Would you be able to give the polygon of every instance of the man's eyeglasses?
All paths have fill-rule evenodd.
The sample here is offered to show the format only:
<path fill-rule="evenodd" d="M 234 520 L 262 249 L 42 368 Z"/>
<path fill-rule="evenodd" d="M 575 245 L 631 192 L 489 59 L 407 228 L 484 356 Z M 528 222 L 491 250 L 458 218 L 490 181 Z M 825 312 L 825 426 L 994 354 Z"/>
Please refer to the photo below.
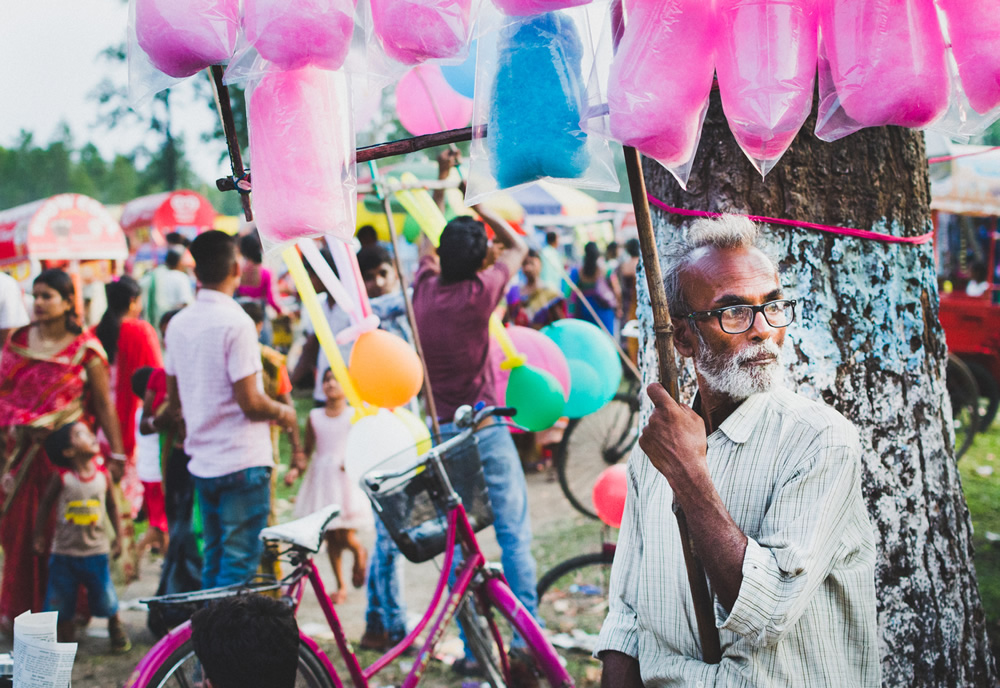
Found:
<path fill-rule="evenodd" d="M 753 326 L 757 314 L 761 313 L 769 325 L 774 328 L 785 328 L 794 321 L 796 300 L 787 300 L 781 299 L 754 306 L 748 305 L 739 305 L 710 310 L 692 312 L 682 317 L 696 320 L 714 317 L 718 319 L 721 329 L 727 334 L 740 334 L 746 332 Z"/>

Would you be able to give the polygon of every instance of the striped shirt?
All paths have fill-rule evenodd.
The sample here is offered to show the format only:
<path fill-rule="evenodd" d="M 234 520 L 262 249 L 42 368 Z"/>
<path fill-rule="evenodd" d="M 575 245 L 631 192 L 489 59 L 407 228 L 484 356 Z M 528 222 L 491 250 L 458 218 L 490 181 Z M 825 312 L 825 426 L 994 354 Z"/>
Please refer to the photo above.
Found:
<path fill-rule="evenodd" d="M 636 446 L 628 462 L 628 495 L 611 578 L 609 609 L 594 655 L 610 649 L 637 658 L 645 686 L 824 686 L 842 688 L 880 685 L 880 674 L 874 574 L 874 535 L 860 487 L 860 449 L 855 428 L 835 410 L 781 388 L 748 398 L 707 440 L 707 460 L 711 477 L 727 509 L 748 540 L 742 568 L 743 578 L 738 598 L 729 613 L 713 595 L 723 657 L 719 666 L 702 663 L 694 612 L 668 483 Z"/>

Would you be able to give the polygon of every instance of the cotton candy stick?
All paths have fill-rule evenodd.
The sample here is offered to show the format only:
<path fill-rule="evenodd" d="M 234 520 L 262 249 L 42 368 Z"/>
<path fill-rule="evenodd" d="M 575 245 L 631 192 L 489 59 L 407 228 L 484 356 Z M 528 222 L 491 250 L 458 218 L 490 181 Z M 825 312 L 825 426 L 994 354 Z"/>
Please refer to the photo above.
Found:
<path fill-rule="evenodd" d="M 292 277 L 301 300 L 309 315 L 319 343 L 327 357 L 335 378 L 344 390 L 348 402 L 355 410 L 354 422 L 359 418 L 375 412 L 364 404 L 350 376 L 331 329 L 322 310 L 318 297 L 297 250 L 293 245 L 282 252 L 282 256 Z"/>

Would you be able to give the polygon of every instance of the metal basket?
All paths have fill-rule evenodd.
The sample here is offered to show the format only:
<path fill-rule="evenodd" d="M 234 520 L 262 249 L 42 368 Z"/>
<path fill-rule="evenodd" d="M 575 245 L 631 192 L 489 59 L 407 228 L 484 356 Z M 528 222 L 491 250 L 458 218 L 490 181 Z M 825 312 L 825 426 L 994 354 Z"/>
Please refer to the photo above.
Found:
<path fill-rule="evenodd" d="M 362 480 L 362 484 L 387 530 L 405 557 L 415 563 L 424 562 L 444 552 L 447 539 L 449 503 L 450 492 L 447 487 L 448 481 L 461 498 L 471 527 L 477 532 L 491 525 L 494 518 L 475 435 L 471 435 L 440 457 L 448 476 L 439 476 L 436 464 L 430 455 L 418 465 L 401 475 L 389 478 L 380 478 L 377 469 Z"/>

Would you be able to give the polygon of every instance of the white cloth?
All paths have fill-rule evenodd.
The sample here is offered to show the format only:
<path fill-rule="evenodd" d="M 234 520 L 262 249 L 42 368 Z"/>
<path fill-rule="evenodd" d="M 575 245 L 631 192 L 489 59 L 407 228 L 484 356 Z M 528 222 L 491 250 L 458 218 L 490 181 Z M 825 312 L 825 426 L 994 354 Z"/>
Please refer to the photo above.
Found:
<path fill-rule="evenodd" d="M 315 450 L 297 496 L 294 511 L 294 517 L 303 517 L 332 504 L 341 506 L 341 514 L 329 523 L 326 530 L 367 528 L 373 526 L 373 513 L 371 505 L 360 486 L 348 479 L 348 475 L 344 470 L 347 437 L 351 427 L 352 408 L 348 407 L 337 417 L 327 417 L 325 408 L 316 408 L 310 411 L 309 418 L 316 440 Z"/>
<path fill-rule="evenodd" d="M 672 505 L 673 497 L 669 484 L 636 446 L 628 462 L 629 482 L 625 510 L 610 580 L 609 609 L 595 653 L 613 649 L 638 659 L 643 683 L 658 686 L 736 686 L 867 687 L 880 685 L 880 651 L 877 625 L 874 571 L 875 554 L 874 535 L 860 487 L 860 449 L 855 428 L 833 409 L 783 389 L 750 397 L 708 438 L 707 459 L 712 480 L 730 514 L 748 539 L 740 593 L 730 613 L 714 598 L 723 656 L 718 666 L 701 662 L 697 626 Z"/>
<path fill-rule="evenodd" d="M 213 478 L 257 466 L 273 466 L 269 423 L 249 420 L 237 403 L 233 385 L 240 380 L 255 374 L 258 389 L 263 395 L 262 366 L 256 330 L 251 319 L 231 297 L 217 291 L 203 288 L 199 292 L 194 303 L 180 311 L 170 322 L 166 335 L 165 371 L 176 379 L 186 428 L 185 451 L 191 458 L 188 467 L 192 475 L 203 478 Z"/>
<path fill-rule="evenodd" d="M 22 291 L 16 280 L 0 270 L 0 329 L 15 329 L 29 324 L 29 318 L 24 303 Z"/>
<path fill-rule="evenodd" d="M 148 305 L 148 293 L 155 280 L 155 310 L 158 318 L 168 311 L 190 305 L 195 299 L 195 294 L 191 279 L 187 274 L 181 271 L 168 268 L 164 265 L 159 265 L 143 277 L 141 284 L 145 295 L 143 301 L 145 311 Z M 154 327 L 159 327 L 159 322 L 153 322 Z M 148 320 L 148 312 L 144 315 Z"/>
<path fill-rule="evenodd" d="M 143 409 L 141 405 L 137 410 L 135 423 L 136 431 L 136 464 L 137 476 L 141 482 L 154 483 L 162 481 L 160 435 L 157 433 L 142 435 L 139 430 Z"/>
<path fill-rule="evenodd" d="M 989 283 L 985 281 L 979 282 L 971 280 L 966 284 L 965 295 L 972 297 L 980 297 L 989 290 Z"/>
<path fill-rule="evenodd" d="M 329 299 L 321 293 L 320 301 L 323 312 L 334 336 L 344 329 L 350 326 L 351 322 L 349 314 L 337 304 L 330 305 Z M 326 397 L 322 390 L 322 380 L 325 373 L 330 367 L 329 361 L 324 350 L 321 346 L 317 357 L 313 396 L 314 401 L 325 403 Z M 307 311 L 303 308 L 303 332 L 308 335 L 314 334 L 314 328 Z M 338 346 L 345 365 L 349 363 L 353 342 Z"/>

